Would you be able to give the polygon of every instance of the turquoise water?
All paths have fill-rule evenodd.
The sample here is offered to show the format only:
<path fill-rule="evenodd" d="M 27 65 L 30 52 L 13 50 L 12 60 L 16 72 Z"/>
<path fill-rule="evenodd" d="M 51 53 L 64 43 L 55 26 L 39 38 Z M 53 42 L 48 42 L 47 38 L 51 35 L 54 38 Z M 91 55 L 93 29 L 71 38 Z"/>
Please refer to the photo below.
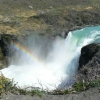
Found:
<path fill-rule="evenodd" d="M 90 27 L 86 27 L 82 29 L 73 31 L 71 33 L 70 31 L 67 38 L 67 42 L 69 42 L 70 46 L 69 45 L 70 51 L 68 51 L 72 54 L 70 55 L 73 55 L 73 59 L 72 57 L 71 62 L 68 66 L 69 68 L 70 69 L 65 71 L 69 74 L 71 74 L 77 71 L 78 64 L 80 53 L 82 47 L 88 44 L 93 43 L 100 43 L 100 26 L 92 26 Z"/>
<path fill-rule="evenodd" d="M 73 40 L 75 37 L 77 40 L 77 44 L 80 44 L 80 42 L 83 42 L 85 38 L 86 39 L 90 39 L 91 40 L 90 43 L 93 42 L 100 42 L 100 26 L 92 26 L 90 27 L 86 27 L 80 30 L 77 30 L 72 32 L 73 36 Z"/>
<path fill-rule="evenodd" d="M 44 89 L 52 90 L 56 88 L 63 89 L 64 89 L 73 83 L 72 81 L 73 81 L 72 75 L 76 73 L 78 68 L 78 64 L 81 48 L 86 45 L 91 43 L 95 42 L 99 43 L 100 41 L 100 26 L 92 26 L 90 27 L 86 27 L 82 29 L 73 31 L 69 33 L 66 39 L 58 39 L 53 42 L 53 47 L 49 53 L 48 52 L 47 59 L 48 57 L 47 62 L 43 61 L 44 62 L 44 66 L 43 66 L 37 62 L 37 63 L 28 58 L 27 60 L 27 57 L 26 59 L 24 54 L 21 55 L 23 59 L 21 62 L 22 62 L 22 64 L 18 66 L 19 65 L 11 65 L 7 68 L 1 70 L 4 75 L 5 76 L 11 79 L 14 78 L 15 81 L 18 82 L 18 85 L 23 87 L 25 86 L 29 86 L 34 85 L 34 87 L 38 87 Z M 34 53 L 37 53 L 42 50 L 41 49 L 39 45 L 38 51 Z M 29 41 L 30 43 L 35 44 L 31 42 L 33 41 Z M 16 60 L 20 58 L 15 58 Z M 27 65 L 27 62 L 30 62 L 30 64 L 28 63 Z M 34 49 L 33 53 L 33 55 L 35 50 Z M 34 48 L 36 47 L 34 46 L 33 46 Z M 32 53 L 32 52 L 30 53 L 31 55 Z M 38 47 L 38 44 L 36 44 L 37 45 Z M 42 88 L 41 86 L 42 83 Z M 40 56 L 41 58 L 41 55 Z"/>

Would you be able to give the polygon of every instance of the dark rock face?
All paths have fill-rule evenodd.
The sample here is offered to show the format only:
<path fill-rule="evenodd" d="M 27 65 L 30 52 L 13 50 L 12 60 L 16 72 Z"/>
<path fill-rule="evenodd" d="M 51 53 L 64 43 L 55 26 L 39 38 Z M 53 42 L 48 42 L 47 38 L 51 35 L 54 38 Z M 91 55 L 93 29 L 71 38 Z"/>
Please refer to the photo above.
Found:
<path fill-rule="evenodd" d="M 100 44 L 93 43 L 91 44 L 90 44 L 86 46 L 81 49 L 81 55 L 79 61 L 79 70 L 78 74 L 79 78 L 78 80 L 83 80 L 81 79 L 89 81 L 100 78 Z"/>
<path fill-rule="evenodd" d="M 6 34 L 2 34 L 4 35 L 1 35 L 0 45 L 3 55 L 6 56 L 10 57 L 11 56 L 14 54 L 14 51 L 11 45 L 11 42 L 18 40 L 17 39 L 15 36 Z"/>
<path fill-rule="evenodd" d="M 17 41 L 17 38 L 13 35 L 5 34 L 1 34 L 0 39 L 0 69 L 4 68 L 5 67 L 9 66 L 9 60 L 13 55 L 14 57 L 15 51 L 15 50 L 12 45 L 12 43 Z"/>
<path fill-rule="evenodd" d="M 16 57 L 16 55 L 20 57 L 20 59 L 16 61 L 16 59 L 13 60 L 16 62 L 18 62 L 21 58 L 21 51 L 20 53 L 18 49 L 16 49 L 16 45 L 18 44 L 23 45 L 26 49 L 27 47 L 29 51 L 30 49 L 30 51 L 34 49 L 35 50 L 38 50 L 38 53 L 37 56 L 40 54 L 42 56 L 39 58 L 44 59 L 46 59 L 48 53 L 51 49 L 52 47 L 53 39 L 45 36 L 39 35 L 35 33 L 33 34 L 26 35 L 14 36 L 16 35 L 3 34 L 1 35 L 0 44 L 0 53 L 1 53 L 3 57 L 2 58 L 3 58 L 2 61 L 1 60 L 0 58 L 1 63 L 2 62 L 2 66 L 3 65 L 7 66 L 10 65 L 12 59 Z M 38 49 L 41 49 L 39 50 Z"/>
<path fill-rule="evenodd" d="M 90 44 L 86 46 L 84 46 L 81 50 L 81 55 L 79 59 L 79 69 L 83 66 L 84 66 L 90 61 L 91 61 L 94 56 L 98 51 L 100 47 L 99 46 L 98 44 L 92 43 L 94 44 Z"/>

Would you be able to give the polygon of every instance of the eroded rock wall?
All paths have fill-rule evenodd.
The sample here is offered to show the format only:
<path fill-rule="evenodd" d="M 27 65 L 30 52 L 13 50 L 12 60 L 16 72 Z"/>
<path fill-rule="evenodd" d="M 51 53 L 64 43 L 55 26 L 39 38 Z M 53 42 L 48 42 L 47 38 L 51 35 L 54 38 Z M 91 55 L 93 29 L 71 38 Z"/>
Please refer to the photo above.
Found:
<path fill-rule="evenodd" d="M 79 71 L 78 76 L 79 74 L 79 80 L 83 80 L 82 79 L 87 81 L 91 81 L 96 79 L 100 79 L 100 43 L 96 44 L 98 43 L 94 43 L 90 44 L 86 46 L 84 46 L 81 50 L 81 55 L 79 61 Z"/>

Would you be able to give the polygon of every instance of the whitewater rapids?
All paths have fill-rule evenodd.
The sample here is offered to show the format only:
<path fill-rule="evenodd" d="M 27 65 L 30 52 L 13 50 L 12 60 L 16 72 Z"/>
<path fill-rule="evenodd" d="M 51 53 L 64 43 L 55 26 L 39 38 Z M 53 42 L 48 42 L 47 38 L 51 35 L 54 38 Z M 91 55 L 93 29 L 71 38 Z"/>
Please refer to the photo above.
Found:
<path fill-rule="evenodd" d="M 95 26 L 90 27 L 87 27 L 80 30 L 73 31 L 68 33 L 68 35 L 66 39 L 57 38 L 52 44 L 52 49 L 47 53 L 45 61 L 43 58 L 42 60 L 41 54 L 38 54 L 39 52 L 43 50 L 43 49 L 41 50 L 40 46 L 35 50 L 35 54 L 39 56 L 37 58 L 39 59 L 39 57 L 41 58 L 40 61 L 34 61 L 35 57 L 33 56 L 33 58 L 29 56 L 32 56 L 31 54 L 33 54 L 34 54 L 34 51 L 31 51 L 31 53 L 28 57 L 26 57 L 27 50 L 23 54 L 23 50 L 20 48 L 19 47 L 19 52 L 21 52 L 21 57 L 15 57 L 15 59 L 14 60 L 19 61 L 20 61 L 20 64 L 14 64 L 14 61 L 13 62 L 12 65 L 11 65 L 7 68 L 2 69 L 1 71 L 5 77 L 12 79 L 13 77 L 15 82 L 18 82 L 18 86 L 20 86 L 23 88 L 31 86 L 40 88 L 44 90 L 53 90 L 58 88 L 59 89 L 64 89 L 73 84 L 73 74 L 75 74 L 77 70 L 79 57 L 81 48 L 84 46 L 93 42 L 100 42 L 100 26 Z M 31 42 L 31 46 L 33 44 L 35 44 Z M 40 63 L 43 62 L 43 64 Z M 36 45 L 38 45 L 37 43 Z"/>

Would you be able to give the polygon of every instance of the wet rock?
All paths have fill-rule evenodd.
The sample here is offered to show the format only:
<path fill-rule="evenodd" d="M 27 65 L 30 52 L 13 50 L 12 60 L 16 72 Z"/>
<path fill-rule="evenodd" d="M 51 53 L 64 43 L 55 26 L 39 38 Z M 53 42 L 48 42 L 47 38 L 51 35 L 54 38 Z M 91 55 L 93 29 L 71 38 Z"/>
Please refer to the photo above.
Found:
<path fill-rule="evenodd" d="M 81 50 L 81 55 L 79 59 L 79 67 L 78 76 L 78 80 L 84 80 L 89 82 L 96 79 L 100 79 L 100 44 L 93 43 L 91 44 L 90 44 L 86 46 L 84 46 Z"/>
<path fill-rule="evenodd" d="M 68 33 L 66 32 L 62 32 L 61 34 L 62 38 L 66 38 L 66 37 Z"/>
<path fill-rule="evenodd" d="M 81 51 L 81 55 L 79 59 L 79 69 L 84 66 L 90 61 L 92 60 L 92 59 L 98 51 L 100 47 L 99 44 L 93 43 L 88 45 L 87 45 L 82 48 Z"/>
<path fill-rule="evenodd" d="M 16 51 L 12 44 L 13 42 L 17 42 L 18 41 L 17 37 L 16 37 L 13 35 L 5 34 L 1 34 L 0 43 L 0 69 L 2 69 L 8 66 L 9 64 L 9 60 L 12 59 L 10 58 L 14 56 Z"/>
<path fill-rule="evenodd" d="M 1 35 L 0 45 L 1 49 L 1 50 L 4 56 L 8 56 L 8 57 L 13 55 L 14 53 L 14 51 L 12 47 L 11 48 L 11 44 L 12 42 L 17 40 L 17 38 L 15 36 L 7 34 L 5 34 Z"/>

